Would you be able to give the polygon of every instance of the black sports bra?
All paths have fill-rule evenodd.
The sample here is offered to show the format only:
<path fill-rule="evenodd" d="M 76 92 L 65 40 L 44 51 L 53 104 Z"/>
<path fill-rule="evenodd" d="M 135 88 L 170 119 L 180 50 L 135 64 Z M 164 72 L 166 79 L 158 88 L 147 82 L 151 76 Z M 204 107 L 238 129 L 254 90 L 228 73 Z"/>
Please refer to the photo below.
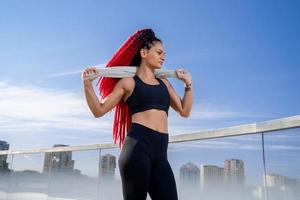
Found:
<path fill-rule="evenodd" d="M 155 85 L 151 85 L 144 82 L 136 75 L 133 78 L 135 82 L 135 86 L 133 91 L 131 95 L 127 98 L 126 102 L 129 108 L 131 115 L 132 115 L 139 112 L 145 111 L 151 109 L 156 109 L 165 111 L 168 116 L 168 111 L 170 104 L 170 98 L 168 90 L 166 86 L 163 81 L 158 78 L 159 84 Z"/>

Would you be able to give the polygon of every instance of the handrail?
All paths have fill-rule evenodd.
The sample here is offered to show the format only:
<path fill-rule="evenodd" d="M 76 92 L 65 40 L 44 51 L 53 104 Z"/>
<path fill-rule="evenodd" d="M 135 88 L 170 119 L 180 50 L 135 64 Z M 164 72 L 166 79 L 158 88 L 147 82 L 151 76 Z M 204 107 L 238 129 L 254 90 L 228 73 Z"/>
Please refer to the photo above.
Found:
<path fill-rule="evenodd" d="M 175 135 L 170 137 L 170 143 L 186 142 L 187 141 L 202 140 L 216 138 L 228 137 L 233 136 L 239 136 L 243 135 L 259 133 L 264 132 L 264 133 L 300 127 L 300 115 L 297 115 L 289 117 L 283 118 L 261 122 L 229 127 L 204 131 L 192 133 Z M 0 155 L 30 154 L 39 153 L 53 152 L 76 151 L 104 149 L 118 148 L 117 144 L 109 143 L 102 143 L 100 144 L 91 144 L 74 146 L 60 147 L 43 148 L 19 150 L 12 150 L 0 151 Z"/>

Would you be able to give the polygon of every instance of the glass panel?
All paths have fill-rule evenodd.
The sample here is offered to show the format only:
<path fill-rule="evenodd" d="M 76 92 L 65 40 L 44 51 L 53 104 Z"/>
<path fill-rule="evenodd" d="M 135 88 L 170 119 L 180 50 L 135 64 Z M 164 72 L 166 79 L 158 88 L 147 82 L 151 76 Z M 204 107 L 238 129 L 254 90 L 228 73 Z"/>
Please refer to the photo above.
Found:
<path fill-rule="evenodd" d="M 269 199 L 279 200 L 294 200 L 299 199 L 300 193 L 300 153 L 300 134 L 299 136 L 300 128 L 297 129 L 293 129 L 282 131 L 267 133 L 265 133 L 265 145 L 266 167 L 267 173 L 266 177 L 267 189 Z"/>
<path fill-rule="evenodd" d="M 169 143 L 168 158 L 174 173 L 177 185 L 179 199 L 192 200 L 207 199 L 205 200 L 216 199 L 234 200 L 245 199 L 263 199 L 264 197 L 260 195 L 260 191 L 263 190 L 263 171 L 262 158 L 261 133 L 255 135 L 251 135 L 231 137 L 196 141 L 170 144 Z"/>
<path fill-rule="evenodd" d="M 119 174 L 118 158 L 120 153 L 120 149 L 118 148 L 116 149 L 107 149 L 101 150 L 101 160 L 100 167 L 101 165 L 100 176 L 100 199 L 107 200 L 119 200 L 123 199 L 121 180 L 120 173 Z"/>
<path fill-rule="evenodd" d="M 48 185 L 48 181 L 45 175 L 42 170 L 44 158 L 44 154 L 24 154 L 20 155 L 14 155 L 12 162 L 12 170 L 10 174 L 9 188 L 9 192 L 6 199 L 16 200 L 25 199 L 34 199 L 45 200 L 47 199 Z"/>
<path fill-rule="evenodd" d="M 99 155 L 99 150 L 89 150 L 85 151 L 79 151 L 73 152 L 69 151 L 63 152 L 45 153 L 45 160 L 43 166 L 43 172 L 48 175 L 49 187 L 48 200 L 65 199 L 88 200 L 97 200 L 98 190 L 98 177 Z"/>
<path fill-rule="evenodd" d="M 0 200 L 3 200 L 7 199 L 7 194 L 9 191 L 10 174 L 12 165 L 12 155 L 0 155 Z"/>

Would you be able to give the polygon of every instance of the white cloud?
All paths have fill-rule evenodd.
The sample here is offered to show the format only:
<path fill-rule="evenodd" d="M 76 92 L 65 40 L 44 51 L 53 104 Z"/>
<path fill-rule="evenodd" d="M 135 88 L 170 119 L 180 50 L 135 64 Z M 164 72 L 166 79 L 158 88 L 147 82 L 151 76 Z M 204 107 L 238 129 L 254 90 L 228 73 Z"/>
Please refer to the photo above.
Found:
<path fill-rule="evenodd" d="M 261 117 L 261 116 L 247 112 L 243 112 L 232 109 L 227 108 L 223 105 L 206 104 L 194 103 L 190 116 L 188 118 L 184 118 L 180 117 L 178 113 L 170 109 L 169 116 L 169 132 L 172 134 L 178 134 L 196 132 L 202 131 L 210 129 L 221 128 L 220 125 L 226 124 L 230 126 L 240 125 L 239 120 L 241 119 Z"/>
<path fill-rule="evenodd" d="M 88 131 L 103 130 L 111 131 L 111 115 L 107 115 L 100 120 L 93 118 L 89 110 L 82 93 L 78 94 L 71 91 L 63 90 L 44 89 L 42 88 L 31 86 L 17 86 L 1 82 L 0 83 L 0 133 L 15 132 L 20 132 L 18 133 L 40 131 L 52 129 L 73 130 L 84 130 Z"/>
<path fill-rule="evenodd" d="M 73 75 L 77 75 L 81 73 L 83 71 L 81 70 L 77 70 L 73 71 L 65 72 L 60 73 L 50 74 L 46 76 L 43 77 L 45 78 L 52 78 L 66 76 Z"/>
<path fill-rule="evenodd" d="M 225 119 L 238 118 L 257 117 L 262 117 L 256 114 L 238 111 L 234 109 L 229 108 L 224 105 L 217 105 L 206 103 L 204 104 L 198 104 L 194 105 L 190 116 L 193 119 L 200 119 L 198 120 L 205 119 Z"/>
<path fill-rule="evenodd" d="M 77 70 L 64 72 L 51 74 L 47 75 L 41 78 L 54 78 L 58 77 L 69 76 L 81 74 L 83 70 L 85 67 L 89 67 L 90 66 L 86 66 L 84 67 L 81 68 L 83 69 Z M 93 65 L 95 67 L 104 68 L 106 64 L 104 63 L 101 64 Z"/>
<path fill-rule="evenodd" d="M 1 128 L 0 132 L 18 131 L 23 132 L 41 130 L 57 129 L 96 130 L 103 130 L 111 131 L 112 120 L 112 114 L 104 117 L 99 120 L 95 120 L 92 116 L 88 108 L 82 93 L 79 94 L 72 91 L 64 90 L 60 90 L 46 89 L 38 87 L 25 85 L 26 86 L 20 86 L 9 84 L 5 82 L 0 82 L 0 124 Z M 183 130 L 187 133 L 192 131 L 199 130 L 199 125 L 197 125 L 196 120 L 201 119 L 216 119 L 220 117 L 233 117 L 239 115 L 232 112 L 222 111 L 220 108 L 218 112 L 214 110 L 210 111 L 211 106 L 207 108 L 195 104 L 193 112 L 190 118 L 186 119 L 181 118 L 177 113 L 171 112 L 170 118 L 171 130 Z M 188 123 L 180 123 L 182 122 L 190 122 Z"/>
<path fill-rule="evenodd" d="M 69 139 L 78 144 L 82 144 L 83 141 L 93 141 L 93 137 L 96 141 L 101 142 L 101 138 L 107 138 L 111 137 L 113 118 L 113 112 L 99 119 L 95 119 L 89 110 L 82 92 L 58 89 L 47 89 L 30 85 L 14 85 L 9 82 L 0 82 L 0 134 L 6 134 L 10 133 L 14 135 L 19 134 L 26 134 L 31 136 L 38 133 L 52 134 L 51 138 L 55 137 L 64 138 L 65 143 Z M 199 119 L 206 119 L 211 121 L 216 120 L 220 120 L 220 118 L 231 119 L 242 115 L 237 112 L 222 110 L 219 106 L 195 104 L 190 118 L 185 119 L 180 117 L 176 112 L 170 110 L 169 125 L 169 130 L 170 134 L 176 134 L 189 133 L 203 130 L 203 124 L 199 126 Z M 70 134 L 56 135 L 52 133 L 61 132 L 67 133 L 68 130 Z M 84 136 L 86 139 L 82 139 Z"/>

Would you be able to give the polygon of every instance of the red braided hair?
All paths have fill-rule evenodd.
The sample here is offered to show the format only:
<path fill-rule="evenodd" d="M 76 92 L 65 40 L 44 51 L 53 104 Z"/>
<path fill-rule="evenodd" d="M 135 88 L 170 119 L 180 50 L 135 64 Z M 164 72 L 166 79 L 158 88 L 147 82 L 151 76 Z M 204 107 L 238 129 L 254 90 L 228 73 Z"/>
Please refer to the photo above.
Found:
<path fill-rule="evenodd" d="M 128 66 L 131 64 L 134 57 L 145 44 L 147 41 L 152 40 L 155 36 L 154 32 L 150 29 L 143 29 L 139 30 L 129 37 L 123 44 L 115 53 L 108 63 L 107 63 L 106 67 L 123 66 Z M 114 110 L 113 138 L 115 143 L 119 142 L 119 146 L 122 145 L 126 135 L 131 123 L 131 118 L 129 109 L 126 103 L 120 101 L 116 106 Z M 103 99 L 109 95 L 112 91 L 115 85 L 120 79 L 114 78 L 101 77 L 98 82 L 99 86 L 100 97 Z"/>

